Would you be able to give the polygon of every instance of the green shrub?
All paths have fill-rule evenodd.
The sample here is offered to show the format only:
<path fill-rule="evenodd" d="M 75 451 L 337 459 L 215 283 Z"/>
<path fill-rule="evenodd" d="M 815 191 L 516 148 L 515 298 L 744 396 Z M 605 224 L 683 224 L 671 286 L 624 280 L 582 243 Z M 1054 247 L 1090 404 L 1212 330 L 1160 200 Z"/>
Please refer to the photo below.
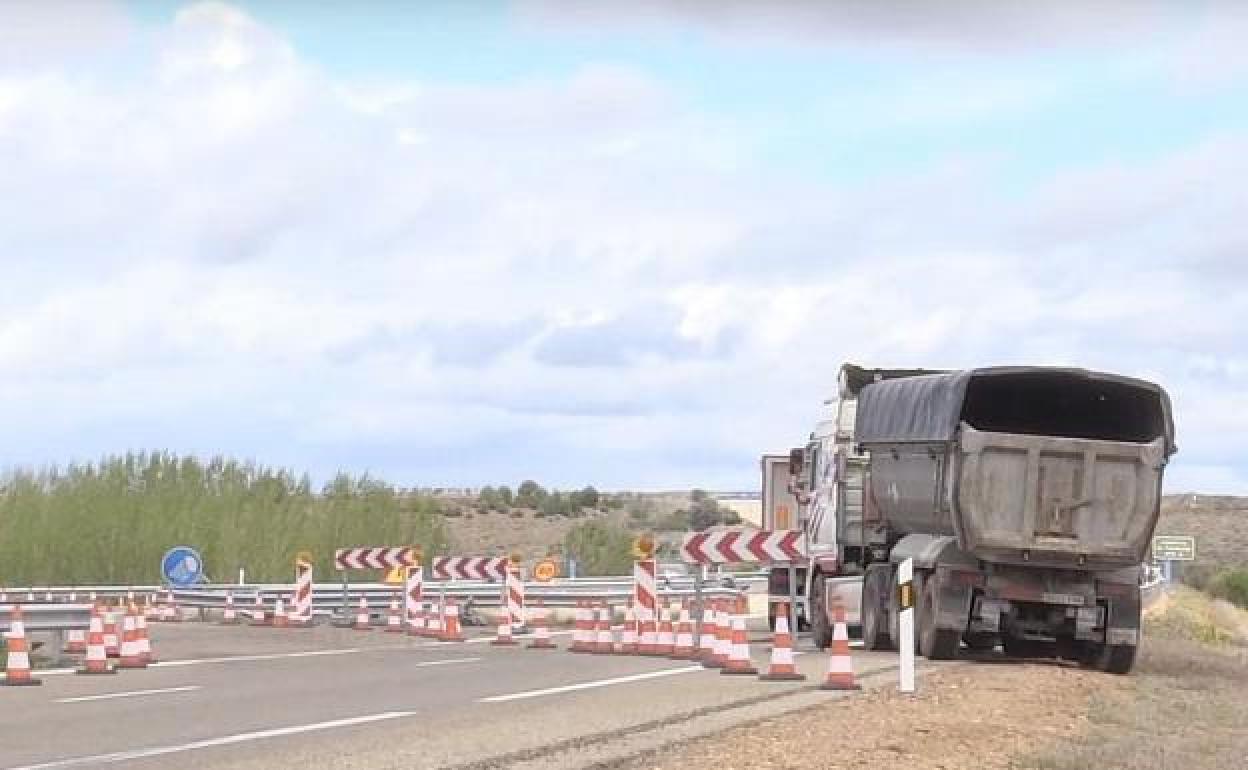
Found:
<path fill-rule="evenodd" d="M 1242 608 L 1248 609 L 1248 569 L 1241 568 L 1221 572 L 1209 582 L 1208 592 L 1217 597 L 1222 598 Z"/>
<path fill-rule="evenodd" d="M 580 563 L 580 574 L 591 575 L 625 575 L 631 573 L 633 557 L 631 552 L 633 536 L 628 530 L 597 520 L 580 523 L 572 527 L 565 538 L 565 551 Z"/>

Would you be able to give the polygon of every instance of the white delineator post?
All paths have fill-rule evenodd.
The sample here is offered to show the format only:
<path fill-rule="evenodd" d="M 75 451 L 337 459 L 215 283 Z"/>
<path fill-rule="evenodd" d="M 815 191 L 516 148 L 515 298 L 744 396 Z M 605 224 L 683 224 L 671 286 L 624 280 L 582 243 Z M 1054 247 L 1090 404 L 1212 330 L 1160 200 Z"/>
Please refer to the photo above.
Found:
<path fill-rule="evenodd" d="M 913 560 L 908 558 L 899 564 L 897 580 L 900 612 L 899 616 L 900 684 L 900 691 L 904 693 L 915 693 L 915 672 L 914 663 L 915 645 L 914 608 L 915 599 L 913 585 Z"/>

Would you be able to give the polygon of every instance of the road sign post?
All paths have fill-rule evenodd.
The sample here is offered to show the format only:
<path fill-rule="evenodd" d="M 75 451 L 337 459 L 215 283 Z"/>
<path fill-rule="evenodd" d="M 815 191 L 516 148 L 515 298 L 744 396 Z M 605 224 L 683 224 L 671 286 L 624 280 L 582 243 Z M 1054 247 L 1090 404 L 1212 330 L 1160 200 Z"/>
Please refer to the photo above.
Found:
<path fill-rule="evenodd" d="M 897 581 L 900 612 L 899 616 L 900 684 L 900 691 L 904 693 L 915 693 L 914 653 L 915 655 L 914 611 L 913 560 L 908 558 L 901 562 L 898 567 Z"/>

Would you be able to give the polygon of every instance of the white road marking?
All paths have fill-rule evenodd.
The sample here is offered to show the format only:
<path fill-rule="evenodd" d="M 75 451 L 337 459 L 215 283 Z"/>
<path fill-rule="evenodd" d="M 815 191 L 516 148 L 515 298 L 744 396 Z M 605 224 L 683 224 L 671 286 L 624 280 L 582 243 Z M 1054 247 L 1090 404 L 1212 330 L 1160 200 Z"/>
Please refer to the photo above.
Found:
<path fill-rule="evenodd" d="M 182 744 L 125 751 L 89 756 L 83 756 L 11 768 L 7 770 L 48 770 L 89 765 L 108 764 L 248 742 L 253 741 L 408 717 L 415 715 L 413 711 L 394 711 L 316 723 L 242 733 Z"/>
<path fill-rule="evenodd" d="M 228 656 L 209 658 L 173 660 L 150 664 L 149 668 L 175 667 L 208 664 L 263 661 L 292 658 L 331 656 L 354 654 L 365 651 L 360 648 L 318 650 L 280 653 Z"/>
<path fill-rule="evenodd" d="M 201 689 L 201 685 L 189 685 L 185 686 L 155 689 L 108 693 L 96 695 L 63 698 L 53 701 L 59 703 L 73 703 L 94 701 L 162 694 L 195 691 Z"/>
<path fill-rule="evenodd" d="M 481 698 L 478 702 L 487 703 L 496 703 L 540 697 L 548 695 L 598 688 L 608 686 L 707 670 L 702 665 L 696 665 L 648 672 L 557 687 Z"/>
<path fill-rule="evenodd" d="M 466 663 L 478 662 L 483 659 L 479 657 L 465 657 L 463 658 L 446 659 L 440 660 L 424 661 L 414 664 L 413 667 L 428 667 Z"/>

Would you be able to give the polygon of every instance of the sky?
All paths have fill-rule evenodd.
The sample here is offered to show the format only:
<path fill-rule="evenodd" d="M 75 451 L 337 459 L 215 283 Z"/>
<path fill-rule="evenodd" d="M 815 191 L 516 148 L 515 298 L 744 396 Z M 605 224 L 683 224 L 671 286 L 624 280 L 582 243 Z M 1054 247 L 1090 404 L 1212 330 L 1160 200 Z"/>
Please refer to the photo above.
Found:
<path fill-rule="evenodd" d="M 842 364 L 939 368 L 1008 364 L 1076 365 L 1160 382 L 1174 399 L 1178 449 L 1166 474 L 1168 492 L 1248 493 L 1248 206 L 1248 10 L 1231 3 L 796 2 L 423 2 L 72 2 L 7 0 L 0 16 L 0 466 L 44 466 L 144 448 L 240 457 L 328 477 L 338 469 L 371 473 L 403 486 L 514 484 L 526 478 L 564 487 L 754 489 L 760 454 L 802 444 Z"/>

